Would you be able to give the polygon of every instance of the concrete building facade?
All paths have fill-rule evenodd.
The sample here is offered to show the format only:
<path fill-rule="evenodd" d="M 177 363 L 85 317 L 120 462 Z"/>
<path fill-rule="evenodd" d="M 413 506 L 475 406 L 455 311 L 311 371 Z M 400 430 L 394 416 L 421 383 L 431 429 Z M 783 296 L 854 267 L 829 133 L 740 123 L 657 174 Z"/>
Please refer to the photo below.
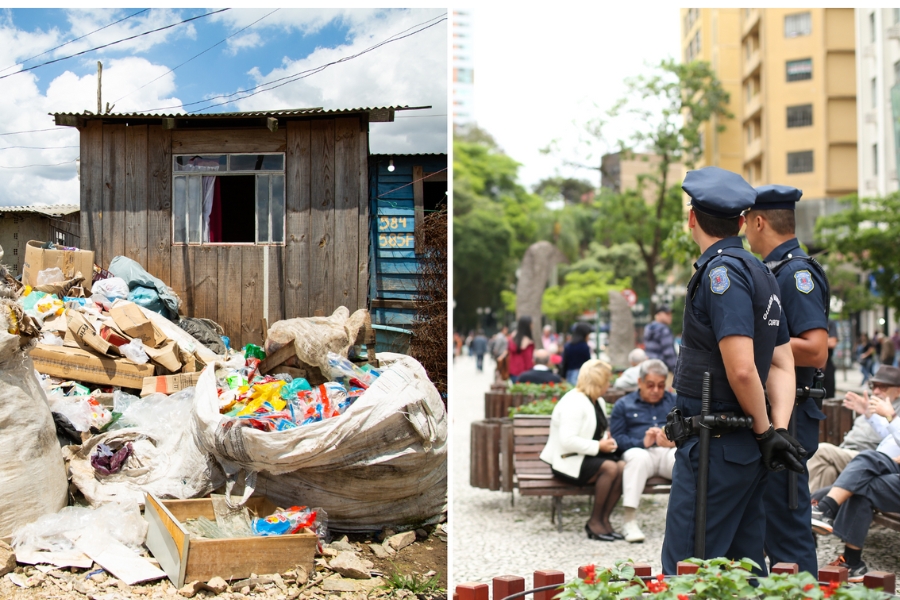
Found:
<path fill-rule="evenodd" d="M 472 11 L 468 9 L 453 9 L 452 35 L 453 97 L 453 121 L 454 129 L 462 128 L 475 123 L 474 106 L 475 98 L 474 75 L 474 27 Z"/>
<path fill-rule="evenodd" d="M 858 188 L 860 196 L 885 196 L 898 190 L 897 144 L 900 140 L 897 119 L 900 115 L 900 8 L 856 8 L 855 13 L 856 43 L 856 83 L 858 92 L 857 119 L 857 129 L 859 138 L 858 169 Z"/>
<path fill-rule="evenodd" d="M 740 100 L 742 79 L 741 74 L 740 8 L 713 8 L 709 9 L 683 8 L 681 12 L 682 61 L 687 62 L 698 60 L 708 62 L 730 96 L 729 111 L 733 115 L 732 119 L 721 120 L 716 117 L 702 126 L 703 155 L 697 166 L 714 166 L 740 173 L 743 169 L 742 121 L 741 116 L 742 104 Z M 725 126 L 723 131 L 716 131 L 719 125 Z"/>

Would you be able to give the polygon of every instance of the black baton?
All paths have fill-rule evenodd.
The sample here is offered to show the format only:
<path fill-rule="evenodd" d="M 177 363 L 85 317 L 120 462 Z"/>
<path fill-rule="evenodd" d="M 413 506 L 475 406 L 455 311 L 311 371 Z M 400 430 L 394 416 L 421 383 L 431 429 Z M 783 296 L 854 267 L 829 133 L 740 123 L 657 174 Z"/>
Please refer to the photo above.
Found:
<path fill-rule="evenodd" d="M 695 537 L 694 550 L 694 557 L 703 560 L 705 556 L 705 533 L 707 513 L 708 476 L 709 460 L 709 450 L 711 430 L 705 422 L 710 413 L 710 372 L 705 372 L 703 376 L 701 414 L 703 423 L 699 431 L 699 452 L 698 471 L 697 475 Z"/>

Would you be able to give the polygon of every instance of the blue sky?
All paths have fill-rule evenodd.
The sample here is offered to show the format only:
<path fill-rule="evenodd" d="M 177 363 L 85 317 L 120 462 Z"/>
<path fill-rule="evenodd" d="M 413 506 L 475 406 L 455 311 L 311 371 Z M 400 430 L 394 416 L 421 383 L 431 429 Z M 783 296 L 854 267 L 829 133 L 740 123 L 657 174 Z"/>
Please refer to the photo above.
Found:
<path fill-rule="evenodd" d="M 97 61 L 103 61 L 103 103 L 114 104 L 113 112 L 133 112 L 163 108 L 166 113 L 195 110 L 223 100 L 192 104 L 222 94 L 230 94 L 353 55 L 402 32 L 411 33 L 437 21 L 434 26 L 297 81 L 248 97 L 236 96 L 227 105 L 212 107 L 206 113 L 322 106 L 328 108 L 398 105 L 433 105 L 434 109 L 398 115 L 397 122 L 372 124 L 370 146 L 372 153 L 447 152 L 447 20 L 440 21 L 445 9 L 269 9 L 231 9 L 25 72 L 28 68 L 221 9 L 123 9 L 0 9 L 0 158 L 0 205 L 78 203 L 78 185 L 75 162 L 78 142 L 78 131 L 68 128 L 11 135 L 2 134 L 55 127 L 48 113 L 96 111 Z M 25 60 L 66 42 L 70 43 L 36 58 Z M 175 67 L 211 47 L 207 52 L 169 73 Z"/>

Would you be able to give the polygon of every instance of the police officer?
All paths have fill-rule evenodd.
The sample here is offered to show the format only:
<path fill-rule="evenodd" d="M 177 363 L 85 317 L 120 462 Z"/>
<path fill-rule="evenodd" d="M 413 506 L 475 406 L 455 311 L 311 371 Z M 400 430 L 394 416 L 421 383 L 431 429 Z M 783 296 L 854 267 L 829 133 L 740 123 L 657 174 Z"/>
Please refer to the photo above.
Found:
<path fill-rule="evenodd" d="M 816 369 L 824 368 L 827 358 L 829 286 L 823 269 L 801 249 L 795 234 L 795 207 L 803 192 L 797 188 L 780 185 L 768 185 L 756 188 L 758 193 L 756 202 L 746 215 L 746 236 L 753 252 L 765 257 L 764 262 L 773 270 L 779 285 L 783 311 L 787 319 L 797 387 L 812 386 Z M 802 474 L 790 474 L 786 471 L 771 474 L 768 479 L 764 499 L 766 518 L 765 550 L 771 564 L 779 562 L 796 562 L 802 570 L 817 574 L 817 560 L 815 543 L 809 523 L 811 510 L 808 477 L 805 468 Z M 818 448 L 819 421 L 826 418 L 813 398 L 798 398 L 793 414 L 794 436 L 811 457 Z M 789 493 L 789 487 L 797 489 L 795 493 Z"/>
<path fill-rule="evenodd" d="M 675 372 L 676 406 L 685 417 L 700 416 L 703 374 L 709 372 L 711 379 L 711 415 L 719 416 L 724 413 L 752 417 L 752 428 L 713 431 L 709 451 L 705 556 L 699 558 L 727 557 L 733 559 L 750 558 L 762 566 L 758 574 L 766 574 L 763 552 L 763 493 L 767 470 L 782 468 L 802 469 L 798 449 L 774 429 L 788 426 L 796 389 L 788 331 L 782 315 L 777 283 L 771 272 L 745 249 L 737 235 L 745 219 L 740 214 L 753 205 L 758 193 L 740 176 L 713 166 L 688 172 L 681 187 L 692 198 L 688 224 L 702 254 L 694 265 L 696 271 L 688 285 L 685 303 L 682 344 Z M 691 436 L 678 440 L 662 555 L 663 572 L 674 575 L 678 562 L 694 555 L 696 484 L 699 466 L 698 436 Z M 767 411 L 764 384 L 771 404 L 771 422 Z"/>

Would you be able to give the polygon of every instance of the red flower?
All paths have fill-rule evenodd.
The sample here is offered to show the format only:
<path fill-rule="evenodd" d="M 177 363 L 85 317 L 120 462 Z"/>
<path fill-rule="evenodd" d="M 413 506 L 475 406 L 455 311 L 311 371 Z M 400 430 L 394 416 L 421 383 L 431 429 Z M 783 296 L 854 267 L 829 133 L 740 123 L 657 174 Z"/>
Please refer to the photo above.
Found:
<path fill-rule="evenodd" d="M 658 582 L 663 582 L 664 580 L 664 574 L 660 573 L 661 574 L 658 574 L 656 578 Z"/>
<path fill-rule="evenodd" d="M 688 596 L 685 594 L 680 594 L 677 596 L 678 600 L 689 600 Z"/>
<path fill-rule="evenodd" d="M 594 564 L 590 564 L 585 568 L 586 576 L 584 579 L 584 583 L 589 584 L 593 584 L 597 582 L 596 577 L 596 568 Z"/>
<path fill-rule="evenodd" d="M 832 588 L 824 586 L 819 586 L 822 591 L 825 598 L 829 598 L 834 592 Z"/>
<path fill-rule="evenodd" d="M 804 585 L 803 591 L 809 591 L 815 587 L 815 584 L 811 583 L 810 583 L 805 586 Z"/>
<path fill-rule="evenodd" d="M 832 581 L 829 583 L 829 587 L 833 590 L 834 590 L 840 587 L 841 583 L 838 581 Z"/>

